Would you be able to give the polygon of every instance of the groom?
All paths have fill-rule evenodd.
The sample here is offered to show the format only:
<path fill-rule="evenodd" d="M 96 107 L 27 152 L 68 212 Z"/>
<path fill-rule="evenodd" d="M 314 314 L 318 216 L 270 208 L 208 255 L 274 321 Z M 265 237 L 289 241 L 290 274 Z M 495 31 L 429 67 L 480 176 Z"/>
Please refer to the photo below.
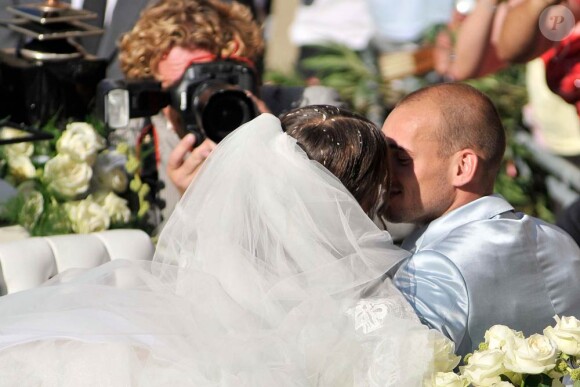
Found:
<path fill-rule="evenodd" d="M 394 276 L 395 283 L 413 306 L 424 323 L 443 332 L 456 343 L 457 353 L 463 355 L 474 350 L 483 339 L 485 330 L 495 324 L 504 324 L 527 335 L 541 331 L 554 323 L 553 315 L 573 315 L 580 318 L 580 250 L 570 237 L 559 228 L 518 212 L 499 195 L 493 195 L 494 180 L 501 164 L 506 142 L 504 130 L 496 110 L 489 98 L 469 85 L 456 83 L 436 85 L 419 90 L 405 97 L 388 116 L 382 129 L 388 138 L 391 149 L 393 177 L 387 219 L 394 222 L 411 222 L 423 227 L 404 241 L 403 247 L 413 252 L 412 256 L 401 264 Z"/>

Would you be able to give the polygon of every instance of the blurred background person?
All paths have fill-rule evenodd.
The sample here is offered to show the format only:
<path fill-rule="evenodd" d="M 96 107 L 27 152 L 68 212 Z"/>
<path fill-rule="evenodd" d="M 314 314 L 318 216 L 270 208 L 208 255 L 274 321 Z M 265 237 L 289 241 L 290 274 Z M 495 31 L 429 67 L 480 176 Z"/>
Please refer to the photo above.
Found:
<path fill-rule="evenodd" d="M 559 46 L 566 42 L 556 43 L 544 37 L 541 39 L 535 35 L 542 35 L 537 23 L 532 33 L 525 29 L 522 35 L 510 30 L 514 23 L 519 23 L 519 13 L 533 5 L 534 1 L 520 0 L 503 1 L 499 0 L 478 0 L 464 15 L 456 11 L 454 16 L 455 24 L 447 31 L 438 37 L 438 70 L 446 79 L 461 80 L 481 77 L 508 67 L 511 62 L 524 61 L 546 50 L 541 59 L 534 60 L 526 65 L 526 84 L 529 102 L 524 113 L 525 122 L 530 128 L 538 144 L 551 153 L 565 158 L 578 166 L 580 151 L 580 123 L 576 115 L 572 114 L 573 108 L 548 88 L 546 78 L 546 63 L 555 56 L 556 49 L 548 47 L 555 45 Z M 526 44 L 520 39 L 527 34 L 528 38 L 542 41 L 525 51 Z M 539 15 L 531 15 L 528 10 L 526 26 L 531 28 L 530 19 L 539 24 Z M 537 8 L 536 12 L 545 9 L 545 5 Z M 566 55 L 572 54 L 568 48 Z M 455 39 L 450 35 L 454 33 Z"/>
<path fill-rule="evenodd" d="M 580 0 L 550 0 L 546 1 L 532 0 L 524 0 L 510 7 L 505 20 L 502 24 L 501 37 L 498 42 L 498 52 L 503 61 L 519 63 L 524 63 L 541 55 L 546 67 L 546 77 L 548 85 L 553 91 L 569 103 L 575 105 L 580 115 L 580 88 L 578 82 L 580 75 Z"/>
<path fill-rule="evenodd" d="M 507 11 L 507 4 L 502 0 L 475 0 L 458 2 L 453 10 L 451 20 L 445 28 L 437 34 L 434 53 L 435 70 L 446 80 L 452 80 L 459 81 L 484 76 L 507 67 L 508 63 L 500 59 L 497 53 L 496 43 L 499 38 L 500 29 Z"/>

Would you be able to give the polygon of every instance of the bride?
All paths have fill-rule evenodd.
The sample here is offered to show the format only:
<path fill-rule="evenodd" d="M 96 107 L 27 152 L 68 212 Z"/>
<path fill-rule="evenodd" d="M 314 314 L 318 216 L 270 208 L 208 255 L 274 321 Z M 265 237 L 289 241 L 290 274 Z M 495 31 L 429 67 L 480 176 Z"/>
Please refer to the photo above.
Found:
<path fill-rule="evenodd" d="M 421 325 L 412 310 L 384 274 L 409 253 L 394 246 L 388 233 L 377 228 L 369 217 L 383 210 L 389 184 L 387 144 L 380 131 L 367 120 L 344 110 L 327 106 L 310 106 L 290 112 L 280 120 L 266 113 L 235 131 L 218 145 L 177 207 L 161 235 L 153 262 L 114 261 L 88 271 L 66 272 L 41 287 L 0 298 L 0 385 L 28 386 L 420 386 L 431 373 L 457 366 L 452 353 L 435 367 L 435 343 L 445 339 Z"/>

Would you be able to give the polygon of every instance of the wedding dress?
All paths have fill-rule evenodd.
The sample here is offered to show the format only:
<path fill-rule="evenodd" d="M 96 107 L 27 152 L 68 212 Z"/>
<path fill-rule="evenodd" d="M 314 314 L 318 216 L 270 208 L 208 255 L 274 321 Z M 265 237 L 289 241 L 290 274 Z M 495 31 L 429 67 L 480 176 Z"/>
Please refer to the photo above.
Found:
<path fill-rule="evenodd" d="M 316 162 L 309 160 L 295 140 L 283 133 L 278 119 L 266 113 L 238 129 L 220 143 L 178 205 L 161 234 L 153 262 L 114 261 L 87 271 L 66 272 L 41 287 L 0 298 L 0 386 L 420 386 L 425 375 L 433 370 L 433 332 L 420 324 L 406 301 L 383 275 L 409 253 L 395 247 L 388 233 L 377 228 L 338 179 Z"/>

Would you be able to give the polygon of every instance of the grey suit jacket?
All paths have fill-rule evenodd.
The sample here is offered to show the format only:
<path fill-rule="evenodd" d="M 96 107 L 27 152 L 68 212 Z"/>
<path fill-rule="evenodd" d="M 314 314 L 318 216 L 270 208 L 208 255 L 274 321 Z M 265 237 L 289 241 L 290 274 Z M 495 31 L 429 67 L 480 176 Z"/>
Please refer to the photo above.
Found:
<path fill-rule="evenodd" d="M 117 44 L 122 35 L 132 29 L 135 23 L 138 19 L 142 10 L 150 4 L 156 2 L 153 0 L 117 0 L 117 1 L 110 25 L 106 28 L 104 33 L 96 41 L 88 39 L 82 43 L 89 47 L 89 52 L 91 52 L 100 58 L 105 58 L 110 60 L 107 73 L 107 77 L 112 78 L 122 78 L 123 76 L 118 63 L 117 56 Z M 84 8 L 90 8 L 94 7 L 96 1 L 100 3 L 106 0 L 85 0 Z"/>
<path fill-rule="evenodd" d="M 11 48 L 16 47 L 19 41 L 20 35 L 0 25 L 0 49 Z M 13 18 L 14 16 L 6 11 L 6 7 L 16 4 L 19 0 L 0 0 L 0 19 L 4 20 Z"/>
<path fill-rule="evenodd" d="M 557 227 L 521 213 L 515 212 L 512 206 L 498 194 L 482 198 L 455 210 L 438 219 L 404 241 L 403 247 L 415 253 L 400 266 L 394 277 L 395 283 L 413 306 L 423 322 L 443 332 L 456 343 L 457 352 L 462 355 L 472 351 L 483 341 L 485 330 L 496 324 L 503 324 L 522 331 L 527 335 L 540 332 L 547 326 L 554 324 L 553 316 L 557 314 L 580 317 L 580 249 L 566 233 Z"/>

